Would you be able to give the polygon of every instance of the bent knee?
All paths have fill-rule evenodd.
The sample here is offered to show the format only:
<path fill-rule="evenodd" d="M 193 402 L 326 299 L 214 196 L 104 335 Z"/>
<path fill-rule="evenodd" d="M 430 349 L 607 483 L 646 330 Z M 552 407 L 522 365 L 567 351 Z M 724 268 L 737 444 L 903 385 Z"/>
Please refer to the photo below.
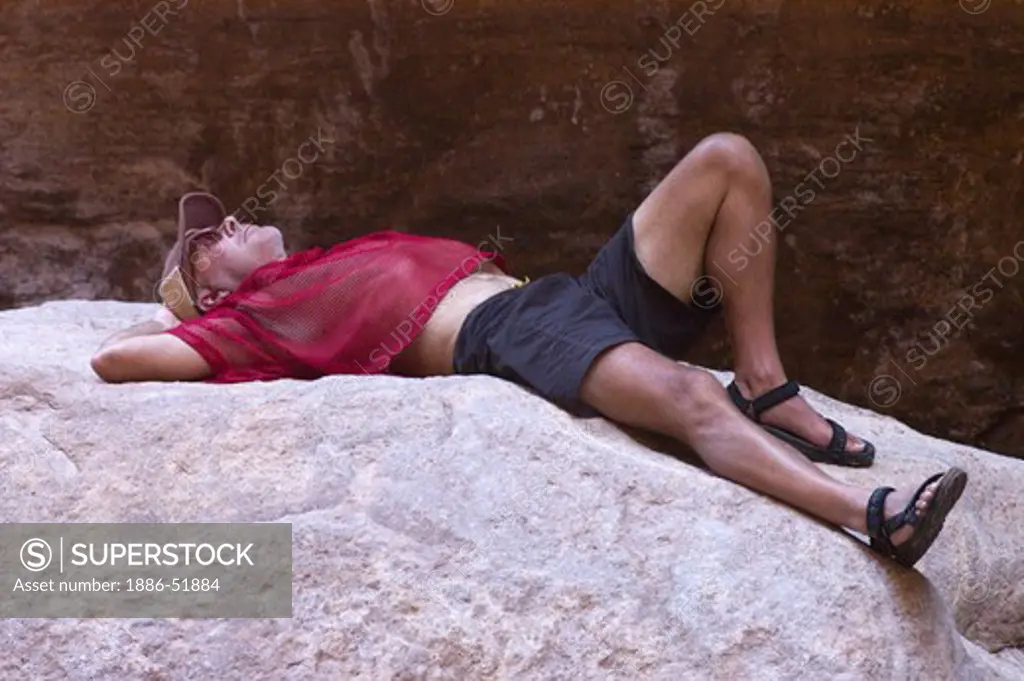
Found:
<path fill-rule="evenodd" d="M 728 397 L 722 385 L 709 371 L 680 365 L 677 370 L 670 371 L 666 377 L 667 400 L 675 407 L 678 413 L 697 418 L 710 417 L 728 404 Z"/>
<path fill-rule="evenodd" d="M 700 141 L 691 153 L 708 166 L 733 177 L 762 178 L 767 176 L 762 159 L 755 146 L 744 136 L 734 133 L 721 132 L 713 134 Z"/>

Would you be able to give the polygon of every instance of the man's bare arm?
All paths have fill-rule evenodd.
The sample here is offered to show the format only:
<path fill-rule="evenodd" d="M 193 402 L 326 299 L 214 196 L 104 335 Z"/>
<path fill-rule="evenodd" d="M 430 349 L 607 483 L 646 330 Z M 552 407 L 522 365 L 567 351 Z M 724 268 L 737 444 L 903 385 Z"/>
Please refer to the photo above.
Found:
<path fill-rule="evenodd" d="M 135 337 L 145 335 L 150 335 L 160 333 L 170 328 L 163 323 L 154 319 L 137 324 L 111 335 L 102 342 L 99 349 L 101 351 L 119 342 Z"/>
<path fill-rule="evenodd" d="M 211 375 L 211 369 L 204 359 L 186 343 L 165 332 L 179 322 L 167 309 L 161 308 L 154 319 L 134 326 L 114 334 L 105 340 L 91 361 L 91 367 L 106 382 L 199 380 Z"/>

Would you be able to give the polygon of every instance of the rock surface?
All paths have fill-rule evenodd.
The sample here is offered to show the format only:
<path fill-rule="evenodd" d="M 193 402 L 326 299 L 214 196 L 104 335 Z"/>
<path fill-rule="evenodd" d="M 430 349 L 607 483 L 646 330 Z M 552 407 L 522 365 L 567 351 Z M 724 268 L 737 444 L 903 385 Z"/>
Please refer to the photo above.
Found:
<path fill-rule="evenodd" d="M 9 96 L 0 108 L 0 307 L 79 297 L 151 300 L 161 254 L 168 244 L 176 197 L 199 186 L 217 191 L 230 206 L 287 227 L 294 247 L 329 243 L 386 226 L 480 242 L 502 229 L 511 259 L 523 275 L 581 269 L 622 219 L 695 141 L 718 129 L 742 132 L 758 145 L 774 178 L 777 200 L 811 189 L 815 196 L 785 229 L 778 276 L 779 331 L 786 362 L 795 376 L 855 404 L 887 410 L 925 432 L 1024 456 L 1024 284 L 1020 216 L 1024 207 L 1019 66 L 1024 47 L 1024 4 L 1010 0 L 973 0 L 903 3 L 886 0 L 707 0 L 718 12 L 697 19 L 697 3 L 443 0 L 138 2 L 91 0 L 40 7 L 26 0 L 0 4 L 0 34 Z M 694 359 L 722 367 L 722 344 L 718 341 Z M 866 140 L 855 155 L 835 147 L 856 130 Z M 972 290 L 977 299 L 969 318 L 954 307 Z M 955 338 L 939 331 L 971 321 Z"/>
<path fill-rule="evenodd" d="M 192 384 L 103 385 L 89 372 L 88 356 L 104 335 L 151 314 L 153 305 L 106 302 L 62 302 L 0 313 L 0 520 L 46 522 L 284 521 L 294 527 L 294 618 L 289 620 L 9 620 L 0 622 L 0 678 L 71 679 L 692 679 L 1024 679 L 1024 529 L 1020 522 L 1024 463 L 918 434 L 898 422 L 810 393 L 811 402 L 880 445 L 879 462 L 869 470 L 829 469 L 839 477 L 866 485 L 911 484 L 954 463 L 970 471 L 971 483 L 937 544 L 914 573 L 875 557 L 853 538 L 664 453 L 665 444 L 638 433 L 639 441 L 601 419 L 575 420 L 515 385 L 487 377 L 434 378 L 350 377 L 227 386 Z"/>

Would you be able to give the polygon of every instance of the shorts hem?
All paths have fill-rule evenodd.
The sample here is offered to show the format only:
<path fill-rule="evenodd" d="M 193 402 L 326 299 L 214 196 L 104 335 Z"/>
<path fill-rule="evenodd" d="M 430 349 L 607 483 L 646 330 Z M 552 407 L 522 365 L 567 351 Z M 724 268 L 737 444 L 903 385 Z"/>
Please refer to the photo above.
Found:
<path fill-rule="evenodd" d="M 557 404 L 567 410 L 586 417 L 595 416 L 599 413 L 581 400 L 580 393 L 583 381 L 600 355 L 609 350 L 620 345 L 631 342 L 643 342 L 633 334 L 618 334 L 590 343 L 587 351 L 575 363 L 570 381 L 565 383 L 572 391 L 567 394 L 550 396 Z"/>

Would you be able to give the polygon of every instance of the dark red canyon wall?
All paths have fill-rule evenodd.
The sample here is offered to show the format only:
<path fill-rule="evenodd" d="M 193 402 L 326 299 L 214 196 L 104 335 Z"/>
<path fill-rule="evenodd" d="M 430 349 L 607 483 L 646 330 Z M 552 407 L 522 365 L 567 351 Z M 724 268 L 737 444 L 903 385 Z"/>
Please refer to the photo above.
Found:
<path fill-rule="evenodd" d="M 691 145 L 714 130 L 738 131 L 756 142 L 773 174 L 778 201 L 799 201 L 803 209 L 785 226 L 779 264 L 777 309 L 784 354 L 794 376 L 840 398 L 898 416 L 927 432 L 1024 455 L 1024 245 L 1022 184 L 1024 151 L 1024 6 L 1012 0 L 707 0 L 702 2 L 421 0 L 209 0 L 37 2 L 13 0 L 0 6 L 3 97 L 0 106 L 0 306 L 19 306 L 57 298 L 150 299 L 160 256 L 170 240 L 176 196 L 195 187 L 216 190 L 230 206 L 287 227 L 294 247 L 327 243 L 386 226 L 477 241 L 499 234 L 519 271 L 535 276 L 558 269 L 579 271 L 623 217 Z M 696 359 L 719 364 L 725 356 L 720 334 Z M 859 135 L 858 148 L 836 146 L 849 135 Z"/>

